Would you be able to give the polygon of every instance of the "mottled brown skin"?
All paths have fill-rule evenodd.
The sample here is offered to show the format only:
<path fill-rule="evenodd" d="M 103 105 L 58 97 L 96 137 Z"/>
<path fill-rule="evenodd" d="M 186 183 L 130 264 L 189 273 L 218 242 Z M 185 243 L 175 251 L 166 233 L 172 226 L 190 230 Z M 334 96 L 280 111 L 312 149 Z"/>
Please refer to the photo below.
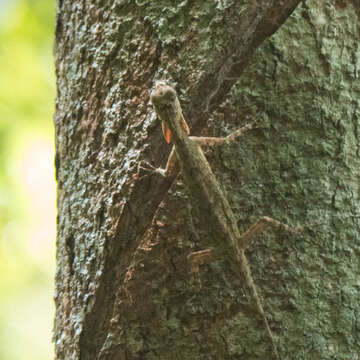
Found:
<path fill-rule="evenodd" d="M 249 264 L 245 255 L 245 250 L 250 240 L 261 233 L 266 228 L 270 226 L 283 230 L 293 232 L 297 230 L 265 216 L 244 233 L 240 234 L 234 214 L 225 195 L 221 189 L 200 147 L 203 146 L 220 145 L 233 140 L 252 127 L 248 125 L 223 138 L 189 137 L 184 123 L 181 107 L 175 90 L 164 82 L 158 82 L 151 94 L 151 101 L 155 111 L 163 123 L 171 132 L 171 136 L 174 146 L 165 169 L 157 169 L 163 176 L 170 176 L 179 164 L 182 175 L 192 195 L 197 201 L 200 211 L 207 216 L 207 223 L 211 228 L 211 232 L 220 239 L 227 238 L 227 244 L 219 243 L 219 249 L 198 251 L 189 255 L 192 271 L 197 272 L 200 263 L 208 262 L 211 257 L 226 253 L 239 267 L 239 274 L 244 280 L 254 302 L 257 310 L 263 320 L 268 335 L 272 345 L 273 354 L 276 359 L 280 359 L 272 332 L 267 321 L 260 298 L 257 292 L 252 276 Z"/>

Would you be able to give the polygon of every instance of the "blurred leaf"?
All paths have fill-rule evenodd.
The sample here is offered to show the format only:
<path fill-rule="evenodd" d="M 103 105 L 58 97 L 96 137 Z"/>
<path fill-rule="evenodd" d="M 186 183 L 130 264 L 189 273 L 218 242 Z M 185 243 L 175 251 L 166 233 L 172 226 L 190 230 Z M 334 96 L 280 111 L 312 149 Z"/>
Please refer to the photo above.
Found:
<path fill-rule="evenodd" d="M 53 176 L 53 131 L 52 118 L 54 109 L 55 85 L 52 52 L 54 13 L 55 2 L 46 0 L 0 0 L 0 205 L 0 359 L 10 360 L 21 359 L 49 359 L 53 357 L 53 346 L 50 341 L 53 315 L 52 289 L 54 270 L 55 186 Z"/>

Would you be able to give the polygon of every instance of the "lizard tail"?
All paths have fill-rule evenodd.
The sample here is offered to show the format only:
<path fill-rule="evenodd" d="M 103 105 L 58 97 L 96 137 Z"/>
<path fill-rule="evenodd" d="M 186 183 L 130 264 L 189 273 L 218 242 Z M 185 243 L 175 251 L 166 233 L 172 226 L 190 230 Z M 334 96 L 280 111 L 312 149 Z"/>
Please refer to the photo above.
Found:
<path fill-rule="evenodd" d="M 250 293 L 252 299 L 255 303 L 256 308 L 263 321 L 265 326 L 266 332 L 271 342 L 272 346 L 273 353 L 276 360 L 281 360 L 276 346 L 275 340 L 264 312 L 264 310 L 259 296 L 256 289 L 251 272 L 250 267 L 244 252 L 242 250 L 239 255 L 239 261 L 241 269 L 242 274 L 245 279 L 244 279 Z"/>

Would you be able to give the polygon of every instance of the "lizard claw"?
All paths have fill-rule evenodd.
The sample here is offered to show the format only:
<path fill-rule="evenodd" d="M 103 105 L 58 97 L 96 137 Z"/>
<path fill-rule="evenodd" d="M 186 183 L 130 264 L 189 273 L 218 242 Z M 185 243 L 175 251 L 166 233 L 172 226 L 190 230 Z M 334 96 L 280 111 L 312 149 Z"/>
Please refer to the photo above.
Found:
<path fill-rule="evenodd" d="M 138 169 L 141 169 L 146 171 L 155 172 L 156 168 L 148 162 L 144 160 L 141 160 L 138 165 Z"/>
<path fill-rule="evenodd" d="M 163 176 L 165 176 L 165 170 L 160 168 L 157 168 L 152 165 L 148 162 L 144 160 L 143 160 L 139 162 L 138 167 L 138 173 L 142 170 L 146 172 L 158 173 L 159 174 Z"/>

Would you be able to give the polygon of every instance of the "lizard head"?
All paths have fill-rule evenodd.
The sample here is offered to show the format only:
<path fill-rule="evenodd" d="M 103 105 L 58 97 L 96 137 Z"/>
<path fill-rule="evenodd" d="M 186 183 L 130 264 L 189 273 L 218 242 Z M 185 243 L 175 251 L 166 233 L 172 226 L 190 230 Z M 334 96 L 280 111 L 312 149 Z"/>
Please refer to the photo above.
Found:
<path fill-rule="evenodd" d="M 179 101 L 175 90 L 164 81 L 160 81 L 155 84 L 155 87 L 151 94 L 150 99 L 155 111 L 161 120 L 162 122 L 162 129 L 165 139 L 167 143 L 171 143 L 173 139 L 172 131 L 177 124 L 181 125 L 180 126 L 180 131 L 183 130 L 188 136 L 190 132 L 188 125 L 184 119 Z"/>
<path fill-rule="evenodd" d="M 161 116 L 167 112 L 176 111 L 176 103 L 178 102 L 177 97 L 175 90 L 164 81 L 158 81 L 155 85 L 155 87 L 151 94 L 150 99 L 153 106 L 156 112 L 162 121 L 162 128 L 163 134 L 167 143 L 172 143 L 172 133 L 168 127 L 165 120 L 168 116 Z"/>
<path fill-rule="evenodd" d="M 173 88 L 163 81 L 157 81 L 154 89 L 151 93 L 150 98 L 152 104 L 156 107 L 160 107 L 169 105 L 174 102 L 177 97 L 176 92 Z"/>

